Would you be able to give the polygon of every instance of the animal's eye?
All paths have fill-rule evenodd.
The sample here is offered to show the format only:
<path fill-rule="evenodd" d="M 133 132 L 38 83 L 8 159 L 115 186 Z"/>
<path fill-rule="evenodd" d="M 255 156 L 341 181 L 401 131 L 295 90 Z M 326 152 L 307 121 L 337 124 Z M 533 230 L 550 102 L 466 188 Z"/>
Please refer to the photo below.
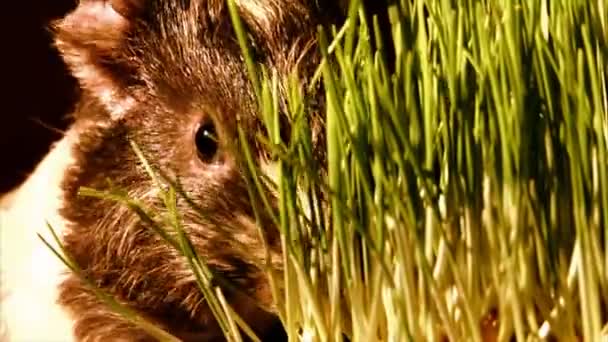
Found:
<path fill-rule="evenodd" d="M 203 162 L 208 163 L 214 162 L 216 156 L 218 152 L 219 146 L 218 140 L 216 132 L 215 127 L 212 123 L 202 123 L 197 129 L 195 133 L 195 144 L 198 152 L 198 156 Z"/>

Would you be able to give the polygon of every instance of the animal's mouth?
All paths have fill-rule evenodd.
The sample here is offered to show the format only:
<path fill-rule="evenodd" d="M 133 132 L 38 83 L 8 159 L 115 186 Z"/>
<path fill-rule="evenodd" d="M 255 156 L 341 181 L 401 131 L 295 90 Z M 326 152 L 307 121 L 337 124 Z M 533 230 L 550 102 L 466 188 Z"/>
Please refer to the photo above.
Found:
<path fill-rule="evenodd" d="M 168 303 L 159 308 L 155 308 L 153 313 L 148 317 L 152 322 L 156 322 L 163 328 L 176 337 L 183 341 L 226 341 L 225 334 L 205 301 L 194 314 L 181 306 L 174 303 Z M 271 312 L 263 308 L 254 298 L 241 292 L 224 291 L 234 313 L 243 321 L 260 337 L 270 332 L 272 334 L 280 334 L 283 329 L 281 324 L 277 316 Z"/>

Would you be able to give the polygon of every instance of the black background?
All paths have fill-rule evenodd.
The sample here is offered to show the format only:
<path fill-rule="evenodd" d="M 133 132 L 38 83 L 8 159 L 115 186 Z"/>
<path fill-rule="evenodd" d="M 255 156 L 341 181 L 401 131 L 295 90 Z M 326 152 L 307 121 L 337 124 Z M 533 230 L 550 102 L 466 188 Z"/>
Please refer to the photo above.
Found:
<path fill-rule="evenodd" d="M 75 82 L 68 74 L 62 61 L 53 47 L 49 27 L 52 20 L 60 18 L 75 6 L 75 0 L 31 0 L 21 1 L 3 2 L 0 12 L 0 69 L 0 98 L 3 107 L 0 116 L 0 193 L 5 192 L 19 183 L 29 174 L 48 150 L 52 142 L 60 138 L 69 121 L 67 117 L 77 92 Z"/>

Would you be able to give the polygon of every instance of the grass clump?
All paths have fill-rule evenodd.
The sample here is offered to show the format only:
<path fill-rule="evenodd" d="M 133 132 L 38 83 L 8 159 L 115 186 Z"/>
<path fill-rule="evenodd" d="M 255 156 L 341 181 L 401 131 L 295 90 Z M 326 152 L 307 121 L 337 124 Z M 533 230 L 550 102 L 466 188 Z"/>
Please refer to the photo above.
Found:
<path fill-rule="evenodd" d="M 608 48 L 607 5 L 601 1 L 459 1 L 399 1 L 387 8 L 389 27 L 381 26 L 377 17 L 367 17 L 359 2 L 352 1 L 346 26 L 335 32 L 321 32 L 319 40 L 324 59 L 319 71 L 326 98 L 327 177 L 319 181 L 309 149 L 311 142 L 297 94 L 288 99 L 289 116 L 296 129 L 288 144 L 275 138 L 281 170 L 279 189 L 281 225 L 285 236 L 285 296 L 277 299 L 291 337 L 301 332 L 320 341 L 339 340 L 344 332 L 355 341 L 384 340 L 502 340 L 557 339 L 597 341 L 608 336 L 608 170 L 608 98 L 606 64 Z M 269 95 L 261 105 L 278 115 Z M 269 136 L 279 137 L 269 119 Z M 326 192 L 328 207 L 317 195 Z M 314 243 L 300 244 L 302 235 Z"/>

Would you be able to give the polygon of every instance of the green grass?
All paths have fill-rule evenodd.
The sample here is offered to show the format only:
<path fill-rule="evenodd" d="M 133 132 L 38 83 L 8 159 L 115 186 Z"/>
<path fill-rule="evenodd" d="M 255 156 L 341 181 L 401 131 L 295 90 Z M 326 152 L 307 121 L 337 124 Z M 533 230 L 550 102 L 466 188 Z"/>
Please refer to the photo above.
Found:
<path fill-rule="evenodd" d="M 334 342 L 346 335 L 353 341 L 439 341 L 446 336 L 452 341 L 482 341 L 494 332 L 483 320 L 496 322 L 499 340 L 542 340 L 551 335 L 561 340 L 599 341 L 608 338 L 608 5 L 604 0 L 523 1 L 449 1 L 401 0 L 389 8 L 390 28 L 380 28 L 376 20 L 368 21 L 357 1 L 352 1 L 346 25 L 331 32 L 320 30 L 319 43 L 324 59 L 314 80 L 323 84 L 326 101 L 327 172 L 313 159 L 313 145 L 304 98 L 307 92 L 295 78 L 286 80 L 264 77 L 264 71 L 246 57 L 268 134 L 261 142 L 271 147 L 279 168 L 279 212 L 272 214 L 282 233 L 285 273 L 270 274 L 279 314 L 290 337 Z M 199 260 L 182 233 L 173 243 L 190 260 L 201 287 L 230 339 L 239 340 L 239 321 L 225 302 L 220 287 L 211 283 L 203 261 Z M 286 113 L 293 127 L 289 143 L 282 141 L 278 129 L 278 84 L 284 81 L 288 90 Z M 243 154 L 249 165 L 250 196 L 265 199 L 259 185 L 261 174 L 245 147 Z M 369 39 L 389 33 L 391 46 L 372 47 Z M 169 212 L 174 208 L 175 191 L 162 192 Z M 263 199 L 256 211 L 270 210 Z M 168 226 L 179 228 L 178 215 Z M 114 197 L 141 211 L 139 205 Z M 244 34 L 239 42 L 247 44 Z"/>
<path fill-rule="evenodd" d="M 287 147 L 280 140 L 272 119 L 265 117 L 272 142 L 280 155 L 280 223 L 285 236 L 285 297 L 276 298 L 291 337 L 301 330 L 319 340 L 338 340 L 343 332 L 356 341 L 383 340 L 466 340 L 481 341 L 491 328 L 480 329 L 482 320 L 495 316 L 501 341 L 513 335 L 520 341 L 552 335 L 566 341 L 579 337 L 592 342 L 608 337 L 608 157 L 608 97 L 606 73 L 608 53 L 608 4 L 602 1 L 402 1 L 389 8 L 392 47 L 372 48 L 369 38 L 382 36 L 377 21 L 368 21 L 356 1 L 351 4 L 349 20 L 337 36 L 323 31 L 319 40 L 324 56 L 320 77 L 327 101 L 327 177 L 319 181 L 311 157 L 310 133 L 305 125 L 307 112 L 300 105 L 302 92 L 292 91 L 287 108 L 295 130 Z M 276 113 L 271 90 L 261 86 L 263 112 Z M 316 195 L 327 188 L 329 207 L 324 208 Z M 305 249 L 298 237 L 314 241 L 312 250 Z M 394 51 L 394 70 L 388 69 L 390 51 Z"/>

